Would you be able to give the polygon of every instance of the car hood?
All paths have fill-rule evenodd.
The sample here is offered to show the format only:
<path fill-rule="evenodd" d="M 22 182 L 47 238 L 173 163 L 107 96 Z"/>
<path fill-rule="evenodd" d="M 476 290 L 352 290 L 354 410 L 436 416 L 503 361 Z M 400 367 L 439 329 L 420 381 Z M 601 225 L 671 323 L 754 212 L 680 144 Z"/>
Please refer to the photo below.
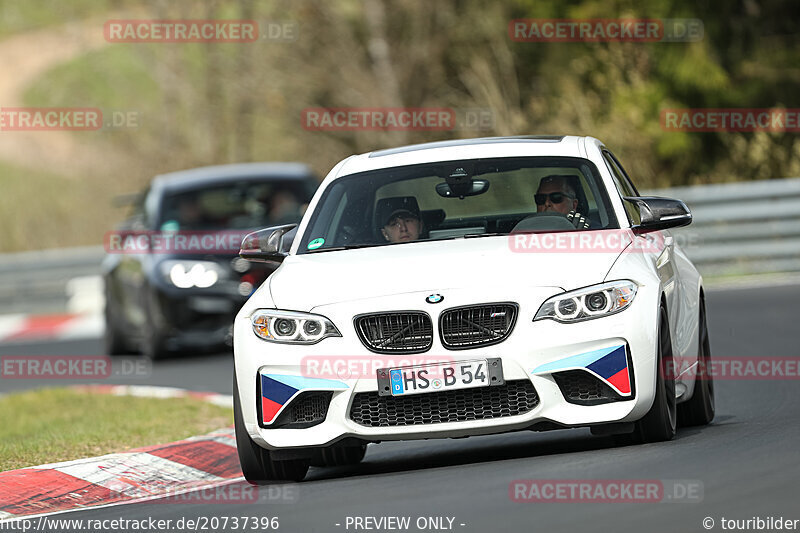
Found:
<path fill-rule="evenodd" d="M 278 270 L 268 279 L 272 300 L 277 308 L 304 311 L 309 311 L 318 306 L 398 294 L 423 291 L 436 293 L 451 289 L 501 287 L 557 287 L 567 290 L 602 282 L 618 256 L 619 252 L 601 253 L 556 253 L 547 251 L 521 252 L 514 249 L 508 236 L 499 236 L 412 243 L 288 256 Z"/>

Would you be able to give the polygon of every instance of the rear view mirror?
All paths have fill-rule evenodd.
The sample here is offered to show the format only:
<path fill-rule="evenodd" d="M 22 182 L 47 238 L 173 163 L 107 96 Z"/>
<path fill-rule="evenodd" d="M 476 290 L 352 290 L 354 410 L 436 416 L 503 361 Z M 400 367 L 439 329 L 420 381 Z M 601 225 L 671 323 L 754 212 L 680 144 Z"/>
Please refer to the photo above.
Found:
<path fill-rule="evenodd" d="M 460 183 L 450 183 L 444 182 L 436 185 L 436 191 L 440 196 L 448 198 L 451 197 L 458 197 L 460 198 L 482 194 L 488 190 L 490 181 L 482 179 L 476 179 Z"/>
<path fill-rule="evenodd" d="M 297 224 L 289 224 L 287 225 L 271 227 L 247 234 L 242 241 L 239 256 L 247 260 L 254 262 L 281 263 L 287 255 L 292 243 L 293 239 L 296 234 Z"/>
<path fill-rule="evenodd" d="M 691 212 L 684 202 L 676 199 L 656 197 L 625 197 L 624 199 L 634 204 L 637 208 L 640 215 L 640 223 L 633 226 L 632 230 L 641 232 L 661 230 L 689 225 L 692 221 Z"/>

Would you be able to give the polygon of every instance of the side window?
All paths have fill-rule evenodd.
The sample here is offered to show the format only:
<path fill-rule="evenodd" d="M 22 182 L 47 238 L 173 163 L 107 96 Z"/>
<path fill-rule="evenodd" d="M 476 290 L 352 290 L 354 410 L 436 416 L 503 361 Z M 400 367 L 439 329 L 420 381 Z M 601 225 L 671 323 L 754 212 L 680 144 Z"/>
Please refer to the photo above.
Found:
<path fill-rule="evenodd" d="M 612 175 L 616 187 L 619 193 L 622 197 L 629 196 L 638 196 L 638 193 L 622 169 L 618 164 L 616 159 L 608 150 L 603 150 L 603 157 Z M 641 220 L 637 207 L 630 202 L 623 199 L 623 204 L 629 220 L 631 224 L 639 224 Z"/>
<path fill-rule="evenodd" d="M 612 167 L 615 167 L 622 177 L 622 183 L 626 186 L 626 190 L 632 191 L 632 194 L 629 194 L 629 196 L 639 196 L 638 190 L 636 188 L 629 176 L 620 162 L 610 151 L 606 150 L 603 152 L 612 164 Z"/>

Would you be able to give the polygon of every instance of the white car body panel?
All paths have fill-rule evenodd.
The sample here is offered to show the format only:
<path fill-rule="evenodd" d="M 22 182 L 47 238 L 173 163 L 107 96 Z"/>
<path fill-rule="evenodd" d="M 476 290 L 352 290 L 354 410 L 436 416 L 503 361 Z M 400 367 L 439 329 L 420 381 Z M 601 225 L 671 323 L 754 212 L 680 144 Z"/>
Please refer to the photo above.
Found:
<path fill-rule="evenodd" d="M 240 310 L 234 324 L 235 367 L 244 423 L 252 440 L 267 450 L 326 446 L 351 436 L 368 441 L 455 437 L 495 433 L 526 428 L 538 422 L 553 422 L 568 427 L 635 421 L 646 414 L 653 402 L 656 377 L 657 321 L 662 298 L 666 300 L 675 357 L 695 364 L 698 352 L 698 312 L 702 279 L 667 231 L 636 237 L 668 243 L 655 252 L 553 253 L 521 253 L 512 249 L 508 236 L 416 242 L 390 246 L 297 255 L 299 242 L 325 189 L 342 176 L 381 168 L 430 162 L 493 157 L 569 156 L 586 158 L 595 164 L 611 199 L 612 208 L 622 228 L 630 227 L 625 210 L 600 150 L 603 144 L 590 137 L 565 137 L 559 142 L 521 142 L 510 140 L 460 146 L 423 148 L 375 157 L 365 154 L 342 160 L 326 177 L 308 208 L 288 257 Z M 520 308 L 514 331 L 501 343 L 476 349 L 446 350 L 435 332 L 432 348 L 427 353 L 392 358 L 448 358 L 455 361 L 491 357 L 501 357 L 504 379 L 530 379 L 541 401 L 532 411 L 520 415 L 482 420 L 390 427 L 366 427 L 347 418 L 353 394 L 378 390 L 376 375 L 354 376 L 348 372 L 326 377 L 343 384 L 334 388 L 326 420 L 303 430 L 261 427 L 258 420 L 256 380 L 259 374 L 302 376 L 309 357 L 353 357 L 371 359 L 387 357 L 370 351 L 358 340 L 353 319 L 358 314 L 398 310 L 420 310 L 429 314 L 434 325 L 443 309 L 487 302 L 516 302 Z M 566 401 L 550 372 L 536 372 L 537 368 L 574 355 L 620 345 L 629 346 L 635 392 L 633 399 L 595 405 L 577 405 Z M 545 299 L 562 292 L 614 280 L 632 280 L 639 286 L 631 307 L 617 314 L 571 324 L 532 319 Z M 343 336 L 327 338 L 314 345 L 292 345 L 267 342 L 254 335 L 250 318 L 258 308 L 311 312 L 329 318 Z M 678 388 L 679 402 L 692 396 L 693 379 L 680 379 Z M 425 296 L 436 293 L 444 295 L 443 303 L 427 304 Z"/>
<path fill-rule="evenodd" d="M 618 253 L 600 253 L 582 254 L 580 262 L 572 261 L 576 254 L 541 253 L 537 254 L 515 251 L 506 236 L 446 241 L 422 241 L 396 246 L 380 247 L 291 256 L 284 261 L 284 265 L 268 278 L 271 297 L 279 309 L 307 311 L 318 305 L 419 291 L 440 292 L 454 288 L 475 287 L 479 278 L 481 286 L 508 287 L 511 278 L 518 288 L 530 286 L 549 286 L 573 289 L 599 282 L 597 272 L 608 272 L 617 257 Z M 321 272 L 335 280 L 357 280 L 357 283 L 315 283 L 311 289 L 308 281 Z"/>

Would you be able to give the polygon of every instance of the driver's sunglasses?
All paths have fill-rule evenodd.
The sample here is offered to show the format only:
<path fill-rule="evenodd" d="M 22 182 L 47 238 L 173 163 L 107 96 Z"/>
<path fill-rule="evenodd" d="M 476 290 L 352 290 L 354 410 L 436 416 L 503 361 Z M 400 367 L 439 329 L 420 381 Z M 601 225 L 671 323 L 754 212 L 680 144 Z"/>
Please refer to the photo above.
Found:
<path fill-rule="evenodd" d="M 551 193 L 538 193 L 534 195 L 535 201 L 537 205 L 545 205 L 545 204 L 549 195 L 550 201 L 554 204 L 559 204 L 563 202 L 566 198 L 574 199 L 574 196 L 561 192 L 555 192 Z"/>

